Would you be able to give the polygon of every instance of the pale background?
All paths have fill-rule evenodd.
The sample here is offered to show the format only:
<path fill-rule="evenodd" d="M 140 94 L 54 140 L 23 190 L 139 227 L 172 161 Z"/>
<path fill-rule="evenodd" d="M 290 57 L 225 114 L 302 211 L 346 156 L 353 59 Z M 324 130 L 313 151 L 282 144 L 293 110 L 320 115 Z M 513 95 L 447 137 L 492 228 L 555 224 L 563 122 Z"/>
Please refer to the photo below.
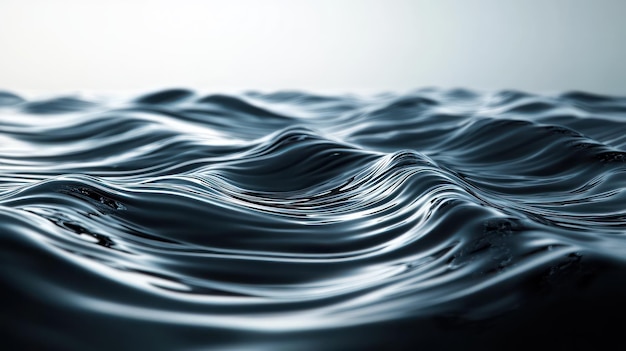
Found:
<path fill-rule="evenodd" d="M 75 91 L 150 90 L 167 87 L 183 87 L 206 90 L 255 90 L 270 91 L 284 89 L 355 92 L 370 91 L 401 91 L 430 86 L 447 88 L 464 87 L 482 90 L 515 89 L 537 92 L 548 92 L 574 89 L 607 94 L 626 94 L 626 0 L 379 0 L 175 0 L 169 1 L 147 0 L 0 0 L 0 90 Z"/>

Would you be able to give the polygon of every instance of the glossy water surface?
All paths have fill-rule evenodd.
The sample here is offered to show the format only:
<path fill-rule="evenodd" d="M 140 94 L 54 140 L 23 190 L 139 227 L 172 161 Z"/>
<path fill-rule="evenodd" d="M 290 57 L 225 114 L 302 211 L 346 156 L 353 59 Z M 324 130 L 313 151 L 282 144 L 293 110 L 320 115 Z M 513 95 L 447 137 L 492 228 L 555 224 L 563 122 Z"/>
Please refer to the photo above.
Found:
<path fill-rule="evenodd" d="M 482 93 L 465 90 L 422 89 L 405 95 L 323 96 L 293 92 L 200 95 L 180 88 L 122 100 L 59 97 L 29 101 L 9 92 L 0 92 L 0 329 L 6 343 L 34 349 L 69 350 L 228 350 L 497 349 L 589 346 L 601 340 L 619 340 L 626 324 L 626 99 L 576 92 L 542 96 L 513 91 Z"/>

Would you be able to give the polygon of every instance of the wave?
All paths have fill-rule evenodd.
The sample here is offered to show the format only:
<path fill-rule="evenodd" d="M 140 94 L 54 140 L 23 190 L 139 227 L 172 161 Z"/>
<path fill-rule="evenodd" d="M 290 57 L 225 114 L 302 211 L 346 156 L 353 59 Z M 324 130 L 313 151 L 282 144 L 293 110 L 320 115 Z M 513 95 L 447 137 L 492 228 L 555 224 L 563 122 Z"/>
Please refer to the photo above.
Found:
<path fill-rule="evenodd" d="M 624 98 L 569 92 L 556 96 L 541 96 L 511 90 L 487 94 L 464 90 L 421 90 L 404 95 L 384 94 L 370 97 L 314 95 L 300 92 L 201 95 L 187 89 L 173 89 L 152 93 L 120 103 L 91 101 L 75 96 L 29 101 L 9 92 L 0 92 L 0 246 L 3 336 L 19 345 L 52 349 L 130 349 L 139 345 L 148 349 L 360 349 L 385 346 L 394 349 L 474 347 L 501 349 L 513 340 L 530 347 L 525 336 L 540 336 L 550 327 L 555 345 L 587 345 L 595 341 L 572 336 L 572 329 L 605 337 L 626 327 L 623 279 L 626 217 L 624 191 L 626 186 Z M 613 315 L 612 323 L 593 324 L 605 314 Z"/>

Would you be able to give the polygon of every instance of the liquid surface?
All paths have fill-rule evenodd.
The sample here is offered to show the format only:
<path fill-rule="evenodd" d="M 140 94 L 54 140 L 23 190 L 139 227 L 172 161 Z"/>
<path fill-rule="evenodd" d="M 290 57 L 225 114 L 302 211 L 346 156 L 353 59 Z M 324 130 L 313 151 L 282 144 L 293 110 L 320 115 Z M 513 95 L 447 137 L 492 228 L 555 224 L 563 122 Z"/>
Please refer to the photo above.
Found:
<path fill-rule="evenodd" d="M 201 95 L 181 88 L 120 100 L 61 97 L 30 101 L 8 92 L 0 92 L 0 325 L 4 341 L 23 347 L 58 350 L 292 350 L 447 349 L 536 347 L 541 336 L 556 346 L 575 347 L 618 336 L 626 326 L 626 235 L 626 99 L 572 91 L 547 97 L 514 91 L 481 93 L 465 90 L 422 89 L 406 95 L 323 96 L 294 92 Z"/>

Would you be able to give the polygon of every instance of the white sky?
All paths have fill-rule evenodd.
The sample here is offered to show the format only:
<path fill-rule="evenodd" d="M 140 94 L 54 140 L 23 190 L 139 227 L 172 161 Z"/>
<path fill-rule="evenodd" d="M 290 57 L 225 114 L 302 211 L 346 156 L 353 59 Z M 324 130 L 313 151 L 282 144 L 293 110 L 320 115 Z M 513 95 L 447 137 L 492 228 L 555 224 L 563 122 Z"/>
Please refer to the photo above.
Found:
<path fill-rule="evenodd" d="M 626 94 L 626 0 L 334 0 L 101 0 L 0 0 L 0 89 L 11 90 L 77 91 L 150 90 L 167 87 L 183 87 L 205 90 L 264 90 L 294 89 L 320 91 L 403 91 L 426 86 L 475 88 L 480 90 L 513 89 L 542 92 L 577 89 L 601 93 Z"/>

